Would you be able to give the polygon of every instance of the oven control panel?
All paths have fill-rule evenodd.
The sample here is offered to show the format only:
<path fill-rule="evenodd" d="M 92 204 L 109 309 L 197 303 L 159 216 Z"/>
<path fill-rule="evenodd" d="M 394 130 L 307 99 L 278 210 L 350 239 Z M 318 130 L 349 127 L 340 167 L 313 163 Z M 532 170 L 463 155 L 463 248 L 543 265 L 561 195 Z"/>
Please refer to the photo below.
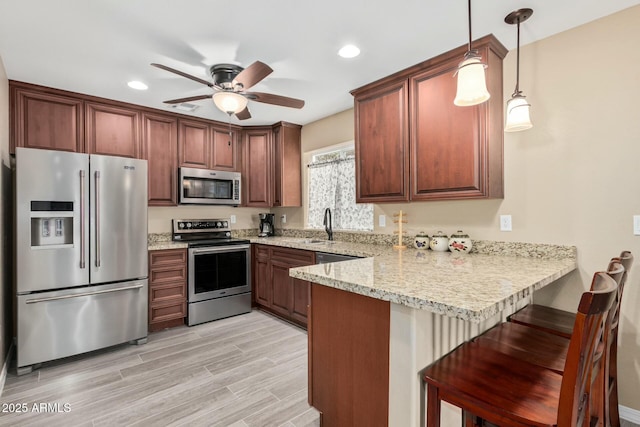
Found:
<path fill-rule="evenodd" d="M 229 219 L 193 219 L 189 220 L 181 219 L 173 219 L 173 233 L 198 233 L 209 232 L 230 231 L 230 223 Z"/>

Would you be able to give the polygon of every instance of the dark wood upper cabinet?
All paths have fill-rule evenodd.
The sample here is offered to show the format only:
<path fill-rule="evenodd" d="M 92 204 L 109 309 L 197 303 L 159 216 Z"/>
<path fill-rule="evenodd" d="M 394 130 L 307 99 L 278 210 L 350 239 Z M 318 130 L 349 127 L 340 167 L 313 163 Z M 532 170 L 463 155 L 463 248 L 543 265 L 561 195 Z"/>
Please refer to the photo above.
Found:
<path fill-rule="evenodd" d="M 138 110 L 96 103 L 85 102 L 85 137 L 87 153 L 135 158 L 141 158 L 140 114 Z"/>
<path fill-rule="evenodd" d="M 276 124 L 273 128 L 273 139 L 274 167 L 273 182 L 274 186 L 273 197 L 273 206 L 292 207 L 297 207 L 302 206 L 301 171 L 301 126 L 284 122 Z"/>
<path fill-rule="evenodd" d="M 301 206 L 301 177 L 300 126 L 282 122 L 272 126 L 246 127 L 184 116 L 174 113 L 22 82 L 10 81 L 10 154 L 15 153 L 15 146 L 147 159 L 149 174 L 149 206 L 177 206 L 178 185 L 178 166 L 243 172 L 243 206 Z"/>
<path fill-rule="evenodd" d="M 244 131 L 243 145 L 244 155 L 244 163 L 243 184 L 244 186 L 243 205 L 250 207 L 270 207 L 272 198 L 272 154 L 271 131 L 271 127 L 256 127 Z"/>
<path fill-rule="evenodd" d="M 143 124 L 143 145 L 144 157 L 148 162 L 149 177 L 148 190 L 149 206 L 177 206 L 177 119 L 169 116 L 150 114 L 144 113 L 142 118 Z"/>
<path fill-rule="evenodd" d="M 408 126 L 408 84 L 406 80 L 401 80 L 358 94 L 355 99 L 355 132 L 356 170 L 356 202 L 400 202 L 409 200 L 409 149 Z"/>
<path fill-rule="evenodd" d="M 12 86 L 11 95 L 11 116 L 12 122 L 10 144 L 10 153 L 14 152 L 16 147 L 48 149 L 77 152 L 84 152 L 84 144 L 83 129 L 84 119 L 83 100 L 75 98 Z"/>
<path fill-rule="evenodd" d="M 487 64 L 487 86 L 491 96 L 489 102 L 471 107 L 458 107 L 453 104 L 457 81 L 452 75 L 468 47 L 460 47 L 361 88 L 354 90 L 356 130 L 356 188 L 358 202 L 379 202 L 490 198 L 503 198 L 503 129 L 502 61 L 507 51 L 494 36 L 490 35 L 472 43 Z"/>
<path fill-rule="evenodd" d="M 179 128 L 179 134 L 178 138 L 179 144 L 179 166 L 201 168 L 209 168 L 210 146 L 210 129 L 207 123 L 198 121 L 181 119 L 178 124 Z"/>
<path fill-rule="evenodd" d="M 237 132 L 219 127 L 212 127 L 212 144 L 211 169 L 220 170 L 225 170 L 234 171 L 238 170 L 237 165 L 237 143 L 236 139 Z"/>

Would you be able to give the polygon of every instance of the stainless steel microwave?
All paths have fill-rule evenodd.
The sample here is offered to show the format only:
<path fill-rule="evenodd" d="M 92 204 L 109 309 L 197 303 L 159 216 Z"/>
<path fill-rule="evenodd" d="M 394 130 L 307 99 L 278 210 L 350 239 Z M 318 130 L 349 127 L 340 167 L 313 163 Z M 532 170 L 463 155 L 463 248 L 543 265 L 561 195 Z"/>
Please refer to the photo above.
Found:
<path fill-rule="evenodd" d="M 180 192 L 179 201 L 180 204 L 232 205 L 236 206 L 241 204 L 241 174 L 237 172 L 211 170 L 181 167 L 179 171 Z"/>

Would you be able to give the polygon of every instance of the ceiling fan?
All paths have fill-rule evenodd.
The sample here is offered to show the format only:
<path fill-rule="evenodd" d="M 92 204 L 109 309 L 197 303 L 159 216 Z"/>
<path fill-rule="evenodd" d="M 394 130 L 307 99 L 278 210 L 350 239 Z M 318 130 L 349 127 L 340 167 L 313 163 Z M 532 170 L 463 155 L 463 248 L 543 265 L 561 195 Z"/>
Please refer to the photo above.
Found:
<path fill-rule="evenodd" d="M 213 81 L 211 82 L 161 64 L 153 63 L 151 65 L 203 84 L 213 89 L 215 93 L 194 96 L 164 101 L 164 103 L 173 104 L 211 98 L 220 110 L 230 115 L 234 113 L 239 120 L 244 120 L 252 118 L 247 105 L 249 100 L 269 104 L 300 109 L 305 105 L 303 100 L 267 93 L 245 91 L 261 81 L 273 72 L 272 68 L 258 60 L 247 68 L 232 64 L 218 64 L 211 66 L 209 70 Z"/>

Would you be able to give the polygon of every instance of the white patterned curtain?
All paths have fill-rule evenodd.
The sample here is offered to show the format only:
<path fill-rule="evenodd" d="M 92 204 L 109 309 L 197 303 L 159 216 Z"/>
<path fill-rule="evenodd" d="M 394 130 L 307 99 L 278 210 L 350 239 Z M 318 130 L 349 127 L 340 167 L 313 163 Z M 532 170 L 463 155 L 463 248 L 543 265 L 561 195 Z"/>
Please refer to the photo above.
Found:
<path fill-rule="evenodd" d="M 351 158 L 336 160 L 309 165 L 309 212 L 308 223 L 309 227 L 323 229 L 324 210 L 329 207 L 332 212 L 332 224 L 334 230 L 356 230 L 373 231 L 373 204 L 355 204 L 355 158 Z"/>

